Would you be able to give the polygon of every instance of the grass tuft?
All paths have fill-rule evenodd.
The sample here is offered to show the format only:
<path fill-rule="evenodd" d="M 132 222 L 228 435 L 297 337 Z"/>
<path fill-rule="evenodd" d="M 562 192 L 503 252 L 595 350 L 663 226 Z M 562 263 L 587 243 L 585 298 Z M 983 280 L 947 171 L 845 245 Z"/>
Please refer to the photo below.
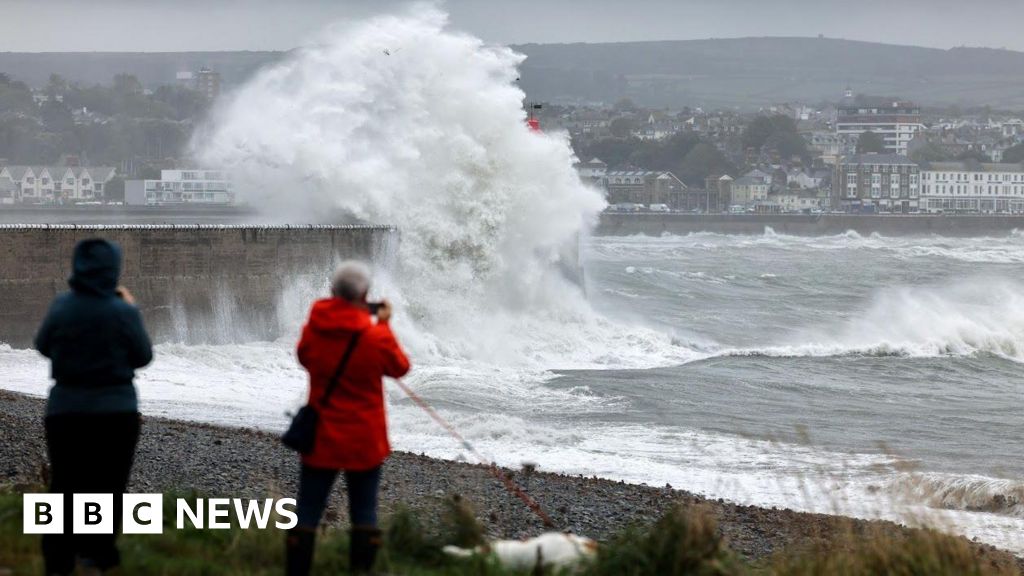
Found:
<path fill-rule="evenodd" d="M 855 537 L 849 535 L 837 542 L 819 544 L 805 551 L 778 555 L 773 564 L 773 574 L 799 576 L 872 576 L 878 574 L 914 576 L 1019 576 L 1020 571 L 1007 556 L 988 554 L 961 538 L 926 529 L 912 531 L 902 537 L 878 533 Z"/>
<path fill-rule="evenodd" d="M 677 504 L 650 528 L 630 527 L 600 548 L 597 561 L 585 572 L 589 576 L 679 576 L 685 575 L 720 576 L 744 573 L 741 563 L 719 535 L 716 522 L 709 512 L 702 508 L 691 509 Z"/>

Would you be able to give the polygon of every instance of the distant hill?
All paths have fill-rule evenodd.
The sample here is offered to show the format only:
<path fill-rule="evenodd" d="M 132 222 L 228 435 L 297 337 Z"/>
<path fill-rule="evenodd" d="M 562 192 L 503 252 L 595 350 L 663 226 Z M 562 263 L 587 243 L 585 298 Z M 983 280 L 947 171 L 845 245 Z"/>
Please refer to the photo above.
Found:
<path fill-rule="evenodd" d="M 837 101 L 847 84 L 860 93 L 900 96 L 928 105 L 989 105 L 999 108 L 1024 108 L 1024 52 L 976 48 L 934 49 L 822 38 L 746 38 L 678 41 L 590 44 L 526 44 L 515 48 L 528 56 L 522 70 L 522 85 L 534 100 L 611 102 L 627 96 L 639 104 L 658 106 L 750 106 L 798 100 L 805 102 Z"/>
<path fill-rule="evenodd" d="M 51 73 L 56 73 L 71 81 L 87 85 L 98 84 L 109 84 L 116 74 L 125 73 L 135 74 L 146 88 L 175 83 L 177 72 L 190 71 L 194 72 L 206 66 L 221 73 L 223 83 L 229 86 L 240 84 L 261 67 L 282 57 L 283 52 L 218 52 L 128 53 L 124 52 L 26 53 L 0 52 L 0 71 L 37 88 L 45 86 Z"/>
<path fill-rule="evenodd" d="M 990 105 L 997 108 L 1024 108 L 1024 52 L 976 48 L 934 49 L 821 38 L 746 38 L 736 39 L 588 44 L 527 44 L 513 47 L 529 57 L 523 66 L 521 84 L 532 100 L 612 103 L 624 96 L 646 106 L 736 106 L 747 108 L 777 102 L 838 100 L 847 84 L 860 93 L 899 96 L 927 105 Z M 183 53 L 0 53 L 0 71 L 39 87 L 45 84 L 51 71 L 81 83 L 108 83 L 115 73 L 132 72 L 147 86 L 172 83 L 178 71 L 197 70 L 203 66 L 219 71 L 228 86 L 240 83 L 257 69 L 284 56 L 282 52 L 187 52 Z"/>

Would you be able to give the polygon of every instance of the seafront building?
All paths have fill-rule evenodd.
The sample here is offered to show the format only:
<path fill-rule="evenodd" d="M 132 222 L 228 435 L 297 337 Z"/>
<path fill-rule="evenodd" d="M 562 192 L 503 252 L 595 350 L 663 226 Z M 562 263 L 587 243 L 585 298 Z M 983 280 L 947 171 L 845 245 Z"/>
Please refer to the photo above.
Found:
<path fill-rule="evenodd" d="M 182 169 L 184 170 L 162 170 L 160 180 L 129 180 L 125 182 L 125 204 L 132 205 L 220 204 L 225 205 L 235 204 L 235 195 L 230 174 L 222 170 Z"/>
<path fill-rule="evenodd" d="M 959 162 L 940 162 L 926 163 L 922 168 L 921 210 L 931 213 L 1024 213 L 1024 166 L 1017 164 L 982 163 L 975 161 Z"/>
<path fill-rule="evenodd" d="M 735 206 L 750 207 L 758 204 L 767 200 L 772 182 L 772 176 L 766 172 L 756 169 L 745 174 L 731 183 L 731 204 Z"/>
<path fill-rule="evenodd" d="M 77 203 L 103 200 L 105 194 L 105 186 L 116 176 L 114 167 L 48 166 L 9 165 L 0 167 L 0 204 L 40 204 Z"/>
<path fill-rule="evenodd" d="M 663 171 L 629 170 L 627 171 L 607 171 L 604 179 L 608 202 L 612 204 L 621 203 L 633 203 L 646 205 L 663 203 L 672 206 L 678 206 L 687 190 L 687 186 L 671 172 Z"/>
<path fill-rule="evenodd" d="M 911 102 L 864 96 L 853 96 L 852 91 L 847 90 L 846 95 L 837 107 L 835 118 L 835 131 L 837 135 L 856 139 L 865 132 L 873 132 L 881 137 L 886 152 L 906 156 L 908 145 L 916 133 L 925 129 L 921 116 L 920 108 Z"/>
<path fill-rule="evenodd" d="M 878 154 L 872 153 L 852 156 L 841 160 L 837 165 L 835 178 L 833 182 L 833 206 L 843 211 L 869 213 L 913 213 L 919 211 L 921 177 L 919 166 L 904 156 L 893 154 Z"/>

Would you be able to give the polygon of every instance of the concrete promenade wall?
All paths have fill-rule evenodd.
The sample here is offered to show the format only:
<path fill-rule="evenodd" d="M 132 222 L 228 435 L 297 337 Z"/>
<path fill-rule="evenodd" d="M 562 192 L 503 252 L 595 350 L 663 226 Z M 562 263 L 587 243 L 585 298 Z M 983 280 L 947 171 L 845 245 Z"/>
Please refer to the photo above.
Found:
<path fill-rule="evenodd" d="M 664 234 L 685 234 L 699 232 L 760 235 L 769 227 L 779 234 L 803 236 L 837 235 L 852 231 L 865 235 L 876 233 L 887 236 L 931 235 L 954 236 L 1005 236 L 1018 229 L 1024 231 L 1024 216 L 966 215 L 953 216 L 949 215 L 854 215 L 838 214 L 816 215 L 760 215 L 625 213 L 603 213 L 595 233 L 599 235 L 631 235 L 640 234 L 656 236 Z"/>
<path fill-rule="evenodd" d="M 247 338 L 274 338 L 282 325 L 278 311 L 285 293 L 305 281 L 310 297 L 326 290 L 328 273 L 337 261 L 347 258 L 377 259 L 390 252 L 389 245 L 396 240 L 397 232 L 388 226 L 279 226 L 275 227 L 176 225 L 148 226 L 77 226 L 23 225 L 0 227 L 0 341 L 16 347 L 28 347 L 38 325 L 54 296 L 66 290 L 73 245 L 83 238 L 102 237 L 120 243 L 125 258 L 122 282 L 135 294 L 154 341 L 212 342 Z"/>

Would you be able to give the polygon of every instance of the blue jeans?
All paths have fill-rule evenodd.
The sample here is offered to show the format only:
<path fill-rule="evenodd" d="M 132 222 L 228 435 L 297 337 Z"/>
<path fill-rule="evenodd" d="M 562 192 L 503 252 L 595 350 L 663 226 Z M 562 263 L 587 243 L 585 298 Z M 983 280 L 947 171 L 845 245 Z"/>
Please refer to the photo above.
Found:
<path fill-rule="evenodd" d="M 324 512 L 330 492 L 339 472 L 338 470 L 315 468 L 303 465 L 301 469 L 297 505 L 298 527 L 316 529 Z M 349 504 L 349 518 L 352 526 L 362 526 L 377 527 L 377 515 L 378 491 L 381 473 L 381 466 L 365 471 L 344 471 L 345 481 Z"/>

